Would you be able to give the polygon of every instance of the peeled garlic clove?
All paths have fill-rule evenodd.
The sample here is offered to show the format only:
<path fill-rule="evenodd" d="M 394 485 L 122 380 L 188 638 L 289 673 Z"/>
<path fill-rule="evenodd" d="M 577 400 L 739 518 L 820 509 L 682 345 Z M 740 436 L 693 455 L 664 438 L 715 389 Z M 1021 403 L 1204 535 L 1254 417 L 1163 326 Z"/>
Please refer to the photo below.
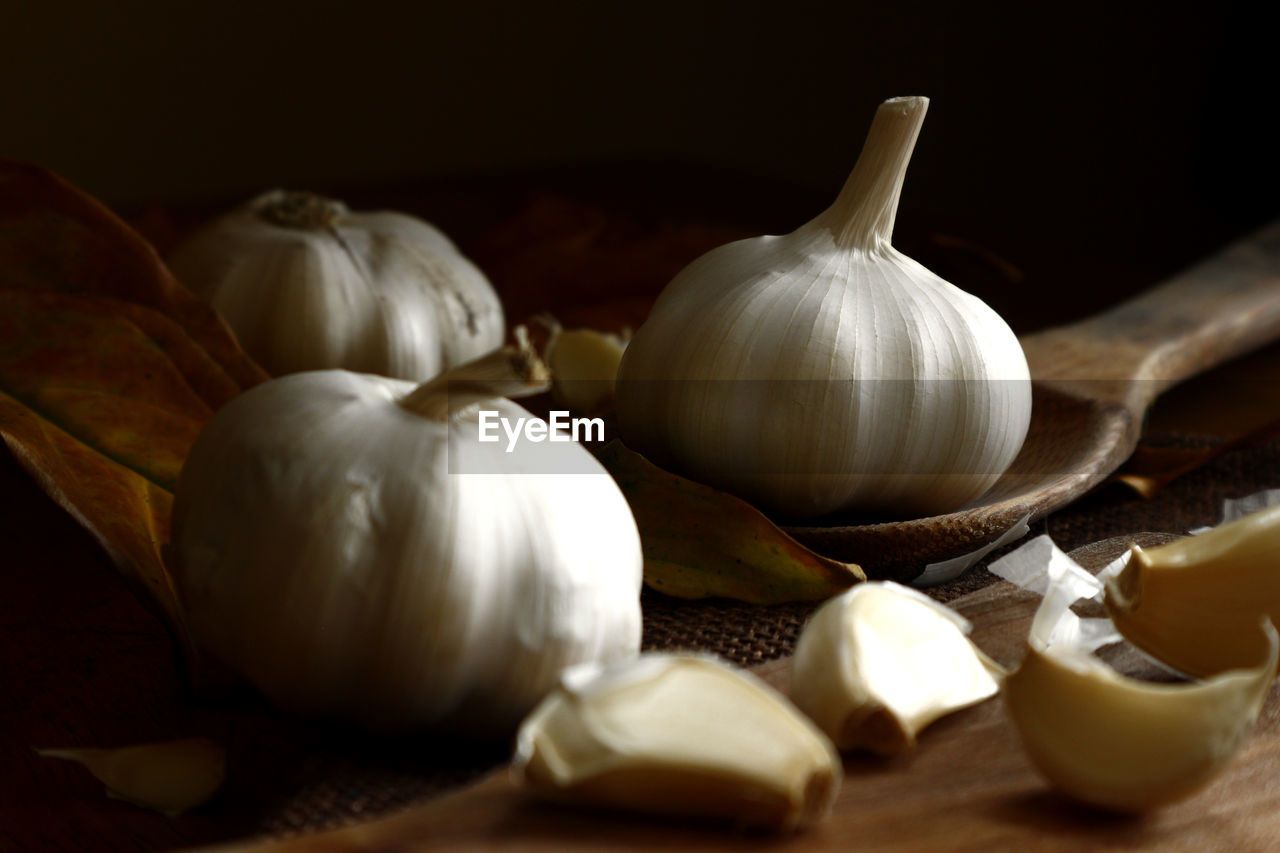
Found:
<path fill-rule="evenodd" d="M 694 260 L 668 284 L 628 346 L 619 368 L 616 406 L 621 437 L 632 448 L 662 466 L 788 517 L 805 518 L 837 511 L 869 511 L 877 514 L 932 515 L 953 511 L 980 497 L 1014 461 L 1030 425 L 1031 383 L 1026 360 L 1016 336 L 994 310 L 893 248 L 891 236 L 907 166 L 929 102 L 923 96 L 891 99 L 880 106 L 853 171 L 832 207 L 788 235 L 751 238 L 721 246 Z"/>
<path fill-rule="evenodd" d="M 791 699 L 827 733 L 841 750 L 863 749 L 889 755 L 913 746 L 920 731 L 936 719 L 989 698 L 999 690 L 1000 667 L 978 650 L 966 636 L 970 624 L 955 612 L 915 590 L 890 582 L 872 582 L 859 585 L 828 601 L 811 617 L 800 635 L 793 660 Z"/>
<path fill-rule="evenodd" d="M 1119 632 L 1134 645 L 1164 663 L 1186 674 L 1203 677 L 1228 669 L 1257 666 L 1268 654 L 1268 643 L 1255 627 L 1262 617 L 1280 624 L 1280 504 L 1219 526 L 1204 533 L 1147 550 L 1135 546 L 1128 564 L 1107 586 L 1106 609 Z"/>
<path fill-rule="evenodd" d="M 653 654 L 609 669 L 585 667 L 567 672 L 562 683 L 525 720 L 518 735 L 515 771 L 529 785 L 562 799 L 637 811 L 728 820 L 738 825 L 790 829 L 819 820 L 829 812 L 842 779 L 841 761 L 827 738 L 782 697 L 753 676 L 708 657 Z"/>
<path fill-rule="evenodd" d="M 546 358 L 553 378 L 552 393 L 555 400 L 574 411 L 587 413 L 596 412 L 613 399 L 618 368 L 627 344 L 626 337 L 590 329 L 561 330 L 557 325 L 553 331 Z"/>
<path fill-rule="evenodd" d="M 1270 646 L 1266 659 L 1254 669 L 1228 671 L 1201 683 L 1155 684 L 1124 677 L 1080 649 L 1030 649 L 1020 668 L 1006 679 L 1004 690 L 1007 706 L 1033 764 L 1062 792 L 1092 805 L 1123 812 L 1145 811 L 1187 797 L 1205 785 L 1226 766 L 1249 732 L 1263 704 L 1274 675 L 1280 643 L 1270 623 L 1255 629 Z"/>
<path fill-rule="evenodd" d="M 315 369 L 340 368 L 420 381 L 500 347 L 505 332 L 500 300 L 482 272 L 437 228 L 417 218 L 394 212 L 352 212 L 341 202 L 306 193 L 273 190 L 202 228 L 166 260 L 181 282 L 211 302 L 231 326 L 245 350 L 269 372 L 276 375 Z"/>
<path fill-rule="evenodd" d="M 1124 677 L 1090 654 L 1086 634 L 1070 629 L 1075 616 L 1069 608 L 1078 595 L 1061 564 L 1049 564 L 1050 583 L 1030 629 L 1027 654 L 1019 669 L 1006 678 L 1003 691 L 1010 716 L 1033 763 L 1058 789 L 1078 800 L 1116 811 L 1138 812 L 1181 799 L 1199 789 L 1224 767 L 1245 738 L 1267 696 L 1280 654 L 1280 639 L 1270 621 L 1253 623 L 1267 646 L 1266 658 L 1250 669 L 1230 670 L 1201 683 L 1157 684 Z"/>
<path fill-rule="evenodd" d="M 225 777 L 225 748 L 208 738 L 199 737 L 186 739 L 145 744 L 113 749 L 86 748 L 76 749 L 36 749 L 40 756 L 74 761 L 83 765 L 106 786 L 108 795 L 173 817 L 209 800 L 221 786 Z"/>

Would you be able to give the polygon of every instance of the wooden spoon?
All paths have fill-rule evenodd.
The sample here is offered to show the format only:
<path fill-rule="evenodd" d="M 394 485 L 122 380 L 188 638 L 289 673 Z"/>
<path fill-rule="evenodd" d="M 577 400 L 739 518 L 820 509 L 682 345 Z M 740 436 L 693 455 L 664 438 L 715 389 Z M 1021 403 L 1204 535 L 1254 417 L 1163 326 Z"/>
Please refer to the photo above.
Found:
<path fill-rule="evenodd" d="M 1100 483 L 1129 457 L 1137 445 L 1145 412 L 1159 394 L 1175 384 L 1280 337 L 1280 222 L 1273 223 L 1167 282 L 1093 318 L 1021 338 L 1033 379 L 1033 418 L 1025 444 L 1009 471 L 974 506 L 946 515 L 884 523 L 789 526 L 786 531 L 825 556 L 864 565 L 875 577 L 916 578 L 929 564 L 965 555 L 998 538 L 1022 519 L 1035 520 L 1075 500 Z"/>

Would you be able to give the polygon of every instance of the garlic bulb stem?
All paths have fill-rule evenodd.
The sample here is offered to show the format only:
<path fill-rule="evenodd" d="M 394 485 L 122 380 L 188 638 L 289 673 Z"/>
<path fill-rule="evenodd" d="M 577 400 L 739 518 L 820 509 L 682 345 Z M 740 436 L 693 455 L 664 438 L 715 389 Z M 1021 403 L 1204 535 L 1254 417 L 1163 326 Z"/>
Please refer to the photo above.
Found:
<path fill-rule="evenodd" d="M 816 220 L 815 224 L 829 228 L 841 248 L 877 252 L 889 249 L 900 196 L 906 173 L 929 103 L 927 97 L 901 97 L 888 100 L 879 106 L 856 164 L 833 205 Z"/>
<path fill-rule="evenodd" d="M 339 201 L 328 199 L 313 193 L 297 191 L 285 191 L 262 196 L 254 202 L 254 210 L 261 219 L 273 225 L 304 230 L 333 229 L 338 219 L 349 211 L 346 205 Z"/>
<path fill-rule="evenodd" d="M 515 330 L 516 343 L 452 369 L 433 379 L 421 384 L 398 402 L 403 408 L 428 418 L 442 422 L 480 402 L 500 397 L 515 398 L 541 393 L 549 388 L 551 375 L 530 342 L 524 326 Z"/>

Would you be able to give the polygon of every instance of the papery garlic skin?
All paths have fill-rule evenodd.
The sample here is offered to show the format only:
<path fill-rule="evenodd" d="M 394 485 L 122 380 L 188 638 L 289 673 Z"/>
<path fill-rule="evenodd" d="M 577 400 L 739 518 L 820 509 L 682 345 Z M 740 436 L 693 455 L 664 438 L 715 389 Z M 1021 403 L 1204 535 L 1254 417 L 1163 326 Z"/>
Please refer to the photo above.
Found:
<path fill-rule="evenodd" d="M 182 245 L 166 260 L 179 279 L 196 293 L 209 300 L 231 326 L 244 349 L 272 375 L 327 368 L 340 368 L 420 381 L 500 347 L 505 332 L 501 302 L 486 278 L 439 229 L 417 218 L 394 212 L 350 212 L 343 203 L 305 194 L 276 191 L 266 193 L 207 226 Z"/>
<path fill-rule="evenodd" d="M 1263 617 L 1280 624 L 1280 504 L 1255 512 L 1197 535 L 1146 550 L 1134 546 L 1126 568 L 1107 583 L 1106 608 L 1117 629 L 1127 640 L 1166 665 L 1189 675 L 1204 677 L 1228 669 L 1256 666 L 1268 654 L 1268 642 L 1254 627 Z"/>
<path fill-rule="evenodd" d="M 475 411 L 436 421 L 402 405 L 416 393 L 411 383 L 339 370 L 290 375 L 253 388 L 220 410 L 197 441 L 180 477 L 174 508 L 174 554 L 177 578 L 194 637 L 285 710 L 356 721 L 383 731 L 446 729 L 484 736 L 508 734 L 569 664 L 629 659 L 639 652 L 641 559 L 638 533 L 625 500 L 605 470 L 578 444 L 523 445 L 508 455 L 504 443 L 478 444 Z M 482 406 L 512 419 L 531 415 L 509 400 L 489 399 Z"/>
<path fill-rule="evenodd" d="M 40 756 L 74 761 L 81 764 L 103 783 L 109 796 L 174 817 L 206 802 L 219 790 L 225 778 L 226 750 L 222 745 L 207 738 L 197 737 L 177 740 L 110 748 L 36 749 Z"/>
<path fill-rule="evenodd" d="M 562 799 L 643 812 L 726 820 L 740 826 L 791 829 L 817 821 L 829 812 L 842 779 L 842 763 L 829 741 L 803 715 L 759 679 L 708 656 L 647 654 L 632 662 L 606 667 L 582 667 L 566 672 L 563 683 L 543 700 L 519 728 L 514 771 L 526 784 Z"/>
<path fill-rule="evenodd" d="M 889 241 L 905 171 L 928 101 L 921 97 L 887 101 L 877 113 L 863 153 L 839 198 L 830 209 L 790 234 L 749 239 L 722 246 L 695 260 L 668 285 L 624 353 L 618 376 L 617 409 L 622 437 L 629 445 L 660 463 L 788 517 L 813 517 L 836 511 L 866 511 L 899 515 L 932 515 L 957 509 L 981 496 L 1012 463 L 1030 426 L 1030 374 L 1017 337 L 994 311 L 894 249 Z"/>
<path fill-rule="evenodd" d="M 915 590 L 890 582 L 867 582 L 829 600 L 813 614 L 801 632 L 792 663 L 791 697 L 798 707 L 811 717 L 842 751 L 859 749 L 891 755 L 914 746 L 919 732 L 938 718 L 996 695 L 1004 671 L 968 640 L 969 623 L 960 615 Z"/>

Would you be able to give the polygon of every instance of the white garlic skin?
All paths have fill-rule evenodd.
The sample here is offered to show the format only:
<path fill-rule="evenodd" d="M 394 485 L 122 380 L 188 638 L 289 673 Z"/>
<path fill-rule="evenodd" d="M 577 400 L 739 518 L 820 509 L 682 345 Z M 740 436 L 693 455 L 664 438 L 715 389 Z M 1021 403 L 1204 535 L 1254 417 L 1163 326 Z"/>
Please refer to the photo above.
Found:
<path fill-rule="evenodd" d="M 212 303 L 231 326 L 244 349 L 272 375 L 319 369 L 338 368 L 421 381 L 501 346 L 505 323 L 499 299 L 484 274 L 437 228 L 417 218 L 394 212 L 351 212 L 340 202 L 276 190 L 262 195 L 197 232 L 167 260 L 181 282 Z"/>
<path fill-rule="evenodd" d="M 35 749 L 38 755 L 80 763 L 105 785 L 109 797 L 122 800 L 175 817 L 206 802 L 214 796 L 223 784 L 226 773 L 226 749 L 220 744 L 204 736 L 114 748 Z"/>
<path fill-rule="evenodd" d="M 523 473 L 521 453 L 505 454 L 505 443 L 476 444 L 476 419 L 430 420 L 397 405 L 413 384 L 341 370 L 285 376 L 250 390 L 220 410 L 197 441 L 181 474 L 175 499 L 173 545 L 177 580 L 195 639 L 287 711 L 355 721 L 380 731 L 454 730 L 477 736 L 508 735 L 569 664 L 630 659 L 639 649 L 641 554 L 638 534 L 625 499 L 603 468 L 578 444 L 542 445 L 564 453 L 573 473 Z M 508 399 L 483 404 L 509 418 L 530 416 Z M 491 464 L 506 474 L 452 473 L 449 454 L 456 470 Z"/>
<path fill-rule="evenodd" d="M 622 437 L 631 447 L 672 468 L 785 516 L 812 517 L 843 510 L 918 517 L 956 510 L 980 497 L 1010 465 L 1021 447 L 1031 420 L 1030 374 L 1020 344 L 1008 325 L 982 301 L 953 286 L 890 246 L 889 236 L 905 169 L 927 101 L 917 97 L 883 104 L 857 167 L 833 208 L 790 234 L 747 239 L 716 248 L 689 264 L 667 287 L 625 351 L 618 376 L 617 410 Z"/>

